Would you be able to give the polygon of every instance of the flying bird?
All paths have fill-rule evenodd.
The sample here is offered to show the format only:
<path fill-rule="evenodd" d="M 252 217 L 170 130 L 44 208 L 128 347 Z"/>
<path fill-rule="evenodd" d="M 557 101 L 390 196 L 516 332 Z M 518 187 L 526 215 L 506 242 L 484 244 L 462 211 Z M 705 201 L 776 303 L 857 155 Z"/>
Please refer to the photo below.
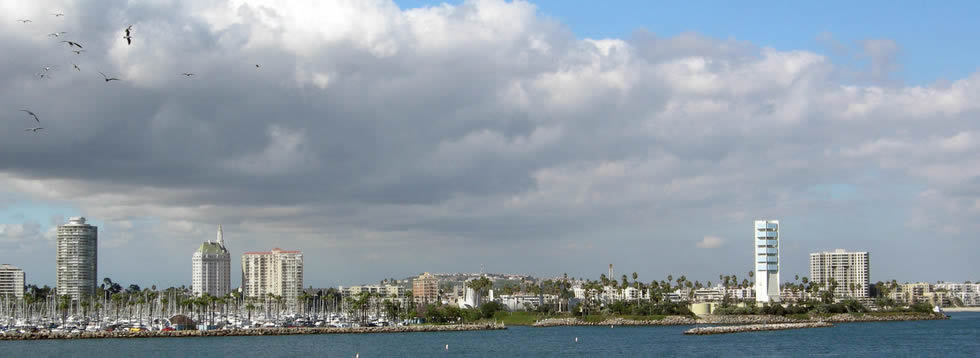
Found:
<path fill-rule="evenodd" d="M 79 48 L 80 50 L 82 47 L 79 43 L 71 41 L 60 41 L 63 43 L 67 43 L 69 46 L 70 47 L 74 46 Z"/>
<path fill-rule="evenodd" d="M 79 55 L 83 52 L 85 52 L 85 50 L 72 50 L 72 52 L 78 55 Z"/>
<path fill-rule="evenodd" d="M 39 119 L 37 115 L 33 112 L 29 110 L 25 109 L 20 110 L 24 112 L 25 112 L 34 117 L 35 121 L 39 123 Z"/>
<path fill-rule="evenodd" d="M 37 73 L 34 75 L 42 79 L 46 78 L 50 78 L 50 75 L 47 75 L 46 73 L 40 72 L 42 73 Z"/>
<path fill-rule="evenodd" d="M 27 23 L 33 22 L 31 21 L 33 20 L 25 19 L 18 19 L 17 21 L 21 22 L 26 24 Z"/>
<path fill-rule="evenodd" d="M 66 34 L 66 32 L 62 31 L 61 32 L 57 32 L 49 34 L 48 36 L 51 37 L 58 37 L 63 34 Z"/>
<path fill-rule="evenodd" d="M 129 25 L 125 30 L 125 35 L 123 38 L 127 40 L 127 44 L 130 45 L 131 45 L 131 39 L 132 41 L 131 32 L 132 25 Z"/>
<path fill-rule="evenodd" d="M 31 131 L 35 133 L 40 130 L 45 129 L 42 127 L 31 127 L 33 128 L 28 128 L 24 130 L 27 131 Z"/>
<path fill-rule="evenodd" d="M 56 66 L 49 66 L 47 67 L 42 67 L 42 70 L 46 72 L 52 70 L 56 69 Z"/>
<path fill-rule="evenodd" d="M 180 74 L 182 75 L 188 77 L 196 75 L 193 73 L 185 73 L 187 72 Z"/>
<path fill-rule="evenodd" d="M 62 13 L 54 13 L 53 15 L 56 17 L 62 17 L 65 15 Z"/>
<path fill-rule="evenodd" d="M 73 63 L 72 66 L 78 71 L 80 71 L 80 69 L 77 65 Z"/>
<path fill-rule="evenodd" d="M 256 68 L 260 68 L 260 65 L 258 64 L 255 65 Z"/>
<path fill-rule="evenodd" d="M 121 81 L 121 80 L 117 78 L 111 77 L 106 76 L 104 73 L 100 72 L 99 73 L 104 77 L 105 81 L 105 82 L 109 82 L 114 80 L 117 81 Z"/>

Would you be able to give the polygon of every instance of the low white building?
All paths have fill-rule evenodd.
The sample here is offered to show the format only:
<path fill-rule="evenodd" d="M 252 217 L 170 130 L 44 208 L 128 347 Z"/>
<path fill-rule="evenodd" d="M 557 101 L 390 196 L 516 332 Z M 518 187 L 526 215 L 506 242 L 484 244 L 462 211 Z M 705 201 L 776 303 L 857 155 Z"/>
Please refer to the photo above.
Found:
<path fill-rule="evenodd" d="M 552 304 L 558 301 L 558 297 L 555 295 L 545 294 L 537 295 L 522 293 L 510 295 L 500 295 L 498 301 L 511 311 L 522 311 L 530 309 L 535 309 L 544 304 Z"/>

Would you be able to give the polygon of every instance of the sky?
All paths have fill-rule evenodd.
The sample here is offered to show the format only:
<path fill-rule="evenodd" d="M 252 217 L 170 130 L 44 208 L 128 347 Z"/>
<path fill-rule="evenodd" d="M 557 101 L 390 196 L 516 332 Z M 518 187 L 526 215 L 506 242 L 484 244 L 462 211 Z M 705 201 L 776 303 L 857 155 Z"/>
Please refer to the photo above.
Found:
<path fill-rule="evenodd" d="M 84 216 L 99 227 L 99 276 L 143 286 L 190 285 L 191 253 L 222 224 L 234 271 L 239 273 L 241 252 L 279 248 L 304 251 L 306 286 L 322 287 L 367 283 L 430 272 L 492 272 L 597 278 L 612 262 L 618 274 L 637 272 L 643 281 L 683 275 L 706 283 L 725 273 L 744 277 L 753 268 L 753 219 L 780 219 L 782 280 L 808 275 L 808 253 L 838 249 L 871 252 L 871 281 L 977 281 L 980 217 L 980 75 L 975 61 L 976 3 L 948 1 L 940 6 L 883 2 L 799 4 L 762 3 L 746 9 L 724 2 L 691 2 L 676 8 L 650 2 L 361 1 L 185 0 L 79 2 L 0 0 L 0 45 L 6 52 L 0 67 L 0 261 L 23 268 L 30 283 L 53 284 L 55 228 L 70 216 Z M 86 51 L 76 55 L 60 40 L 78 41 Z M 121 30 L 133 24 L 133 44 L 127 46 Z M 20 109 L 31 109 L 41 118 L 39 124 Z M 122 80 L 107 83 L 99 72 Z"/>

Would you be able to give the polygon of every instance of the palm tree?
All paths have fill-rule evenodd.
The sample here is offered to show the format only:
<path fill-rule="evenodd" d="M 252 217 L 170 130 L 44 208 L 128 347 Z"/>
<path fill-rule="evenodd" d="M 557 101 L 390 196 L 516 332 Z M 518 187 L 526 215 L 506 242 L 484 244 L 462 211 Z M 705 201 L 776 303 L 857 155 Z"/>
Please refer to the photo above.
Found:
<path fill-rule="evenodd" d="M 245 306 L 245 307 L 248 313 L 248 321 L 251 322 L 252 311 L 255 309 L 255 305 L 253 303 L 251 299 L 250 298 Z"/>

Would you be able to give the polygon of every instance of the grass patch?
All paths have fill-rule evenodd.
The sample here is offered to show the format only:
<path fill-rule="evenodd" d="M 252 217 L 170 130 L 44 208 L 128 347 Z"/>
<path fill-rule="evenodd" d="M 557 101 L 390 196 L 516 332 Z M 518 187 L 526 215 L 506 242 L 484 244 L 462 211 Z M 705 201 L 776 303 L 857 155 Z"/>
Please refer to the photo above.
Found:
<path fill-rule="evenodd" d="M 799 320 L 808 320 L 810 319 L 810 315 L 808 314 L 787 314 L 786 317 Z"/>
<path fill-rule="evenodd" d="M 500 322 L 509 326 L 521 326 L 532 325 L 535 321 L 546 318 L 559 318 L 563 316 L 555 316 L 540 314 L 541 313 L 517 311 L 518 312 L 496 312 L 493 318 L 493 321 Z"/>
<path fill-rule="evenodd" d="M 602 321 L 606 319 L 608 317 L 604 315 L 586 315 L 581 317 L 582 321 L 597 323 Z"/>

